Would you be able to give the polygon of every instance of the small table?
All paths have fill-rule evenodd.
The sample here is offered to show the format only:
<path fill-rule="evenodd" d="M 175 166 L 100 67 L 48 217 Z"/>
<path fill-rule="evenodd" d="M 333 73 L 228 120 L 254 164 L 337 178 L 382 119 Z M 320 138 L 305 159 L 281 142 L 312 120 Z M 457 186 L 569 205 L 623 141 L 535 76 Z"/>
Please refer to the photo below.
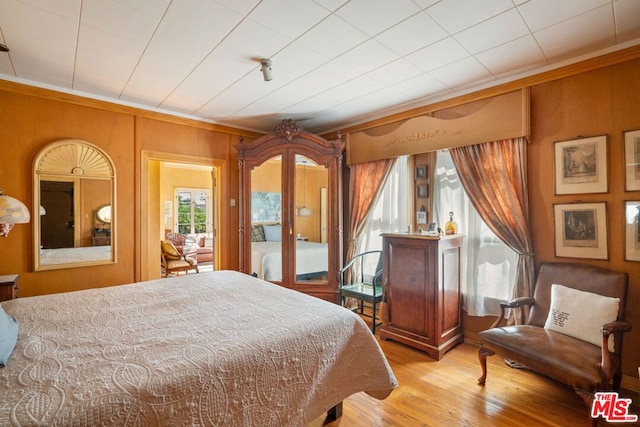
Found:
<path fill-rule="evenodd" d="M 18 284 L 19 274 L 15 274 L 11 275 L 0 275 L 0 301 L 5 301 L 17 298 L 18 288 Z"/>

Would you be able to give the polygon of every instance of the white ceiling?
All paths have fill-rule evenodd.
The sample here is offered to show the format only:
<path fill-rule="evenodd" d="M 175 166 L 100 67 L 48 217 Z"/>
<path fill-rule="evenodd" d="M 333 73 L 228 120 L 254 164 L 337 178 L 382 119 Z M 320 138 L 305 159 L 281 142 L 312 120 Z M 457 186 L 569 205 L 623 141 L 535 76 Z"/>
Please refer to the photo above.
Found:
<path fill-rule="evenodd" d="M 322 133 L 452 97 L 620 49 L 640 44 L 640 0 L 187 0 L 0 0 L 0 41 L 10 47 L 10 53 L 0 53 L 0 79 L 29 84 L 261 132 L 271 131 L 280 120 L 289 117 L 311 132 Z M 273 81 L 263 81 L 259 62 L 261 58 L 271 58 Z"/>

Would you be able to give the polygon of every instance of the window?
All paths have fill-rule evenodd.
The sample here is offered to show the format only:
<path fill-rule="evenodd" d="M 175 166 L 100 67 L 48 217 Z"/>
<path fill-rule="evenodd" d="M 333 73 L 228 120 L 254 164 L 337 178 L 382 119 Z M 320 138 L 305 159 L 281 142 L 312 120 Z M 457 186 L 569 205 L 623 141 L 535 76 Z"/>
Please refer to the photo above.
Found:
<path fill-rule="evenodd" d="M 460 181 L 451 157 L 447 150 L 437 152 L 434 182 L 434 221 L 441 226 L 448 220 L 448 212 L 454 212 L 454 220 L 458 225 L 458 232 L 465 235 L 461 266 L 462 272 L 461 282 L 465 310 L 472 316 L 498 315 L 500 311 L 499 303 L 513 298 L 517 266 L 517 254 L 499 239 L 487 226 L 473 207 Z"/>
<path fill-rule="evenodd" d="M 197 234 L 210 232 L 209 226 L 212 222 L 210 217 L 211 213 L 210 200 L 210 191 L 206 189 L 177 189 L 175 193 L 176 207 L 176 229 L 179 234 Z"/>
<path fill-rule="evenodd" d="M 397 159 L 386 181 L 382 192 L 377 201 L 369 218 L 368 218 L 358 242 L 358 253 L 373 250 L 378 250 L 382 249 L 382 240 L 381 233 L 390 232 L 406 232 L 408 224 L 408 219 L 409 215 L 408 210 L 409 203 L 408 198 L 410 193 L 408 190 L 408 156 L 402 156 Z"/>

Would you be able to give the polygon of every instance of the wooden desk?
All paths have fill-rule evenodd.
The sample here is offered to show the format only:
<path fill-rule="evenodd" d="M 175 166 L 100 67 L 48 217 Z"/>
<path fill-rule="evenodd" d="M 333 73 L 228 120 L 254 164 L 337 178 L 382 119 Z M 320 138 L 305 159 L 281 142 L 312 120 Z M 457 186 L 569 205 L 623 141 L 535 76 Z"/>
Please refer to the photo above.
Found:
<path fill-rule="evenodd" d="M 18 288 L 18 284 L 19 274 L 14 274 L 12 275 L 4 275 L 0 276 L 0 301 L 5 301 L 17 298 Z"/>
<path fill-rule="evenodd" d="M 460 253 L 463 237 L 459 235 L 436 237 L 425 236 L 418 234 L 383 234 L 383 283 L 387 284 L 388 323 L 382 325 L 379 335 L 382 340 L 391 339 L 424 351 L 436 360 L 440 360 L 444 353 L 464 340 L 461 319 L 460 268 Z"/>

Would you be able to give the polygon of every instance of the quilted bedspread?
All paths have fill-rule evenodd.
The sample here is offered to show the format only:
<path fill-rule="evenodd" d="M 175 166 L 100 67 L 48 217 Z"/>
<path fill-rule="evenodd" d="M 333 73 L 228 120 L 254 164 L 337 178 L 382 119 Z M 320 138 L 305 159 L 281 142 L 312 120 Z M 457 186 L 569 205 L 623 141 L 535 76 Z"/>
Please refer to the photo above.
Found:
<path fill-rule="evenodd" d="M 18 299 L 2 303 L 3 309 L 19 321 L 19 340 L 6 368 L 0 368 L 0 425 L 96 426 L 101 425 L 128 426 L 304 426 L 353 393 L 364 391 L 382 400 L 398 384 L 380 348 L 364 322 L 357 316 L 342 307 L 234 271 L 219 271 L 112 287 Z"/>

